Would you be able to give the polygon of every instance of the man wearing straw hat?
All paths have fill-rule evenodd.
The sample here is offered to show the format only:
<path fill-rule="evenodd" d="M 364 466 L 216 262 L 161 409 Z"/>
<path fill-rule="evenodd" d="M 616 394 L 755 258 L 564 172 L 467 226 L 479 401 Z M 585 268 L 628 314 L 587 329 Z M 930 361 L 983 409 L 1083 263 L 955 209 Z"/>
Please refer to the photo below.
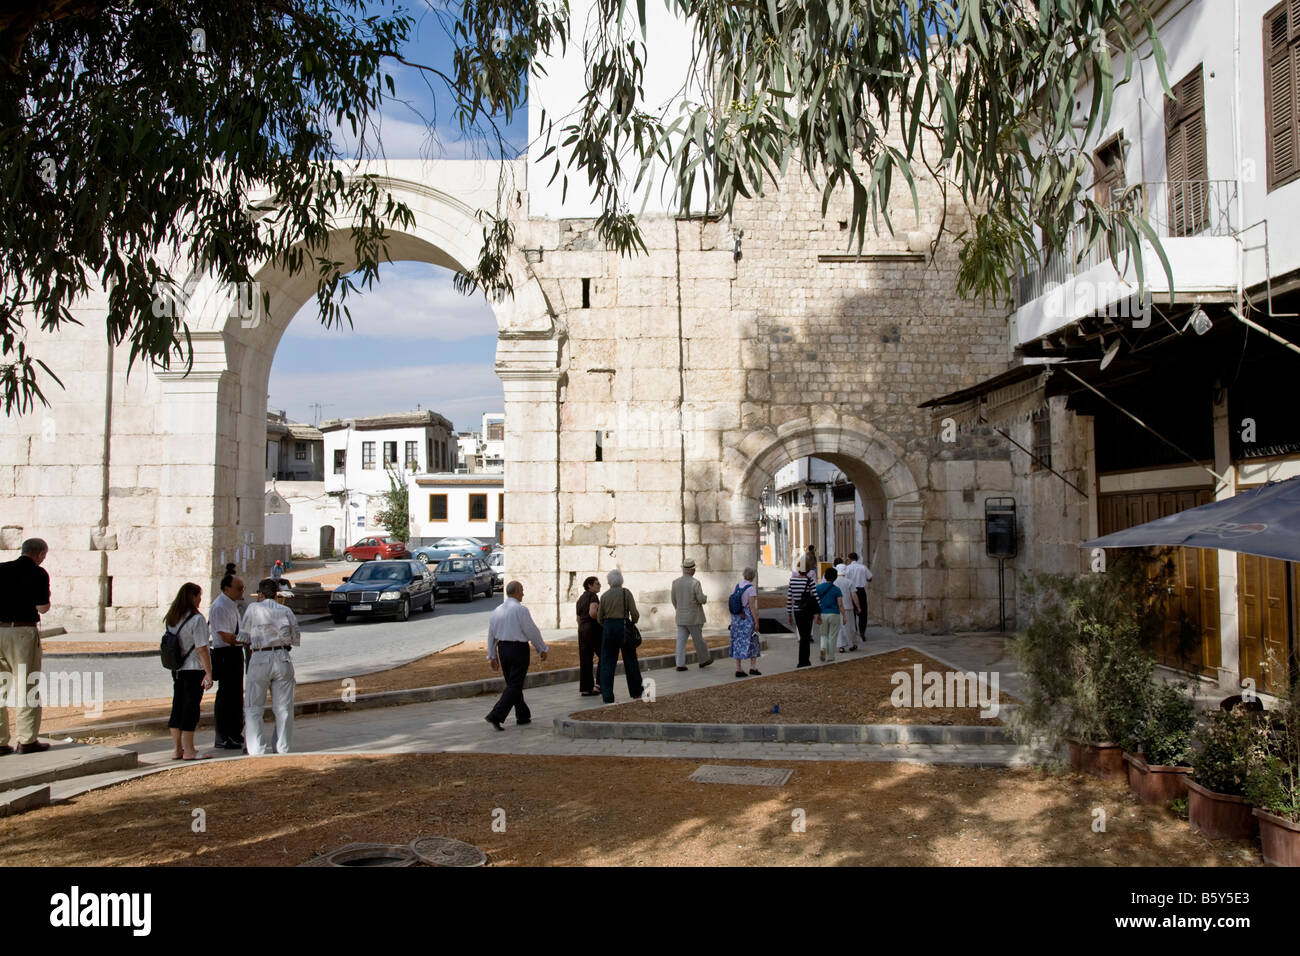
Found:
<path fill-rule="evenodd" d="M 677 635 L 676 648 L 676 671 L 686 671 L 686 644 L 688 636 L 692 637 L 700 669 L 712 663 L 711 654 L 702 636 L 702 628 L 705 621 L 703 606 L 707 600 L 700 582 L 695 578 L 696 565 L 693 559 L 687 558 L 682 565 L 683 575 L 674 581 L 671 588 L 671 599 L 676 612 Z"/>

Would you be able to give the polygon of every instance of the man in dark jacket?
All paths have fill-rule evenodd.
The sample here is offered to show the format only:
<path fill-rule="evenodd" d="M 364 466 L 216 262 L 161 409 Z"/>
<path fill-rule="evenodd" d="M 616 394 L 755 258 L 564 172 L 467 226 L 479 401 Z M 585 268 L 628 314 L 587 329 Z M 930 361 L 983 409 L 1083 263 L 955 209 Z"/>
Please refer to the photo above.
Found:
<path fill-rule="evenodd" d="M 37 740 L 41 716 L 40 684 L 28 690 L 33 678 L 39 679 L 42 661 L 39 634 L 40 615 L 50 610 L 49 574 L 41 566 L 48 553 L 48 546 L 43 539 L 31 538 L 22 543 L 20 557 L 0 565 L 0 671 L 7 685 L 4 694 L 0 694 L 0 756 L 13 753 L 14 749 L 10 744 L 9 720 L 5 702 L 11 693 L 16 702 L 16 732 L 19 752 L 25 754 L 47 750 L 50 746 Z"/>

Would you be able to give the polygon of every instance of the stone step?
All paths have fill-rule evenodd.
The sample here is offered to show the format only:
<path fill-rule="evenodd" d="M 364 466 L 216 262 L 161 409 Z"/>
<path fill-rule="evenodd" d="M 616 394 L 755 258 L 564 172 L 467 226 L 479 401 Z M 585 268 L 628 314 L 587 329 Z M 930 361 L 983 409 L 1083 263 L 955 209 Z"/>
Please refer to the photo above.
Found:
<path fill-rule="evenodd" d="M 0 816 L 6 816 L 20 813 L 43 806 L 47 806 L 50 802 L 50 788 L 48 784 L 39 784 L 0 792 Z"/>
<path fill-rule="evenodd" d="M 96 773 L 135 768 L 138 764 L 138 754 L 132 750 L 92 745 L 70 743 L 52 745 L 48 751 L 32 754 L 12 754 L 0 758 L 0 792 L 8 791 Z"/>

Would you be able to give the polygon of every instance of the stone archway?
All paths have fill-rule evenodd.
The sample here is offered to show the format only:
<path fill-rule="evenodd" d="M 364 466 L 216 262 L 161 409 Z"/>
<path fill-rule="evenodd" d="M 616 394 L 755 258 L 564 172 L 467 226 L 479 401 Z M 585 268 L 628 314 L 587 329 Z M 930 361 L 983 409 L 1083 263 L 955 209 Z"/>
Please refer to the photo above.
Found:
<path fill-rule="evenodd" d="M 729 451 L 725 465 L 735 478 L 731 491 L 732 541 L 752 555 L 758 554 L 759 495 L 780 468 L 791 461 L 812 455 L 837 465 L 859 489 L 869 514 L 875 510 L 885 525 L 887 538 L 875 555 L 869 555 L 876 588 L 872 617 L 900 630 L 917 630 L 924 620 L 920 599 L 923 518 L 921 491 L 899 445 L 866 422 L 848 415 L 828 411 L 816 418 L 797 418 L 781 425 L 754 430 Z"/>
<path fill-rule="evenodd" d="M 292 277 L 268 266 L 256 272 L 257 298 L 264 289 L 270 293 L 269 310 L 249 318 L 229 309 L 210 276 L 199 281 L 184 313 L 195 353 L 191 369 L 155 373 L 161 385 L 163 480 L 158 505 L 160 536 L 185 543 L 188 571 L 194 578 L 219 577 L 223 559 L 258 549 L 261 543 L 267 389 L 272 361 L 284 333 L 299 308 L 315 295 L 316 281 L 312 271 Z M 390 196 L 407 204 L 414 214 L 413 225 L 388 233 L 389 259 L 421 261 L 459 270 L 475 263 L 484 236 L 475 209 L 494 207 L 503 181 L 509 196 L 521 172 L 517 164 L 400 161 L 349 170 L 354 175 L 373 173 Z M 560 334 L 546 297 L 527 263 L 517 254 L 509 263 L 515 286 L 514 297 L 492 303 L 498 326 L 496 369 L 504 384 L 507 418 L 506 459 L 528 465 L 535 459 L 553 463 L 557 452 L 538 443 L 536 433 L 555 435 Z M 340 220 L 327 255 L 346 264 L 355 260 L 345 220 Z M 555 514 L 554 488 L 517 488 L 508 468 L 505 491 L 541 492 Z M 532 581 L 534 593 L 554 587 L 550 578 Z M 529 424 L 527 449 L 520 447 L 520 423 Z M 435 188 L 430 182 L 450 182 L 455 190 Z M 528 514 L 546 513 L 532 500 Z M 532 480 L 534 468 L 517 470 Z M 247 570 L 255 572 L 256 557 Z"/>

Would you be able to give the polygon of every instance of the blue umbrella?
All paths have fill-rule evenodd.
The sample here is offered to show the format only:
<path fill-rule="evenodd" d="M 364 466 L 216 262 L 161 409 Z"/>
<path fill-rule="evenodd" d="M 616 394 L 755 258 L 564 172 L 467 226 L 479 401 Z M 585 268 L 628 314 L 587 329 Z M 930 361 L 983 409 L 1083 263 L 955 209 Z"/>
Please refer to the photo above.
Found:
<path fill-rule="evenodd" d="M 1300 561 L 1300 476 L 1241 492 L 1230 498 L 1213 502 L 1084 542 L 1082 547 L 1093 548 L 1159 546 L 1177 546 L 1221 549 L 1275 558 L 1287 561 Z"/>

